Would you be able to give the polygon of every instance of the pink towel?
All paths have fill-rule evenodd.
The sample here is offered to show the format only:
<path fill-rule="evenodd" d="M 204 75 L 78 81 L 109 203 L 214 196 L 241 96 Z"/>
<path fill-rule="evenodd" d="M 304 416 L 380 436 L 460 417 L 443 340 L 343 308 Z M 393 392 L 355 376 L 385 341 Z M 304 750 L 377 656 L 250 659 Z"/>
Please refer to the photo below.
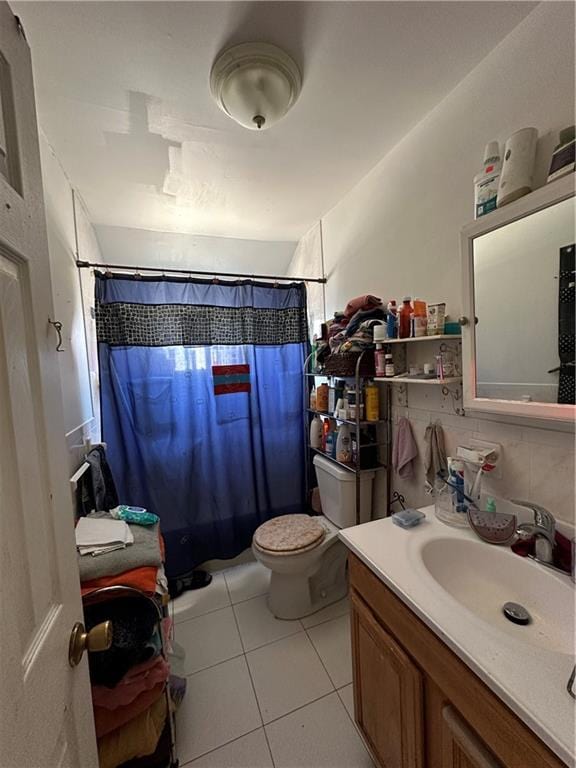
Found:
<path fill-rule="evenodd" d="M 418 450 L 413 436 L 410 423 L 407 418 L 401 417 L 398 422 L 394 438 L 393 451 L 393 467 L 395 471 L 401 478 L 406 479 L 412 478 L 414 471 L 413 463 L 418 454 Z"/>
<path fill-rule="evenodd" d="M 344 314 L 348 320 L 358 311 L 371 309 L 377 306 L 381 306 L 382 302 L 381 298 L 371 295 L 363 295 L 350 300 L 346 306 Z"/>
<path fill-rule="evenodd" d="M 162 656 L 157 656 L 152 659 L 136 665 L 130 669 L 114 689 L 99 685 L 92 686 L 92 693 L 93 705 L 111 709 L 130 704 L 135 698 L 145 691 L 150 689 L 167 679 L 170 673 L 169 665 Z"/>

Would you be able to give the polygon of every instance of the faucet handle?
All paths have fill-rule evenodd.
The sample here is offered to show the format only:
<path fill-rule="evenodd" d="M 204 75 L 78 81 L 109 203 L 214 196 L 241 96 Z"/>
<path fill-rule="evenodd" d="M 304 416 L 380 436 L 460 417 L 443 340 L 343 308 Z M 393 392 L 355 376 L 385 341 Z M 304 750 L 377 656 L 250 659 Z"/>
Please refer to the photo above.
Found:
<path fill-rule="evenodd" d="M 553 535 L 555 531 L 555 518 L 550 512 L 543 507 L 532 502 L 524 500 L 510 499 L 511 502 L 519 506 L 525 507 L 533 512 L 535 525 L 545 530 Z"/>

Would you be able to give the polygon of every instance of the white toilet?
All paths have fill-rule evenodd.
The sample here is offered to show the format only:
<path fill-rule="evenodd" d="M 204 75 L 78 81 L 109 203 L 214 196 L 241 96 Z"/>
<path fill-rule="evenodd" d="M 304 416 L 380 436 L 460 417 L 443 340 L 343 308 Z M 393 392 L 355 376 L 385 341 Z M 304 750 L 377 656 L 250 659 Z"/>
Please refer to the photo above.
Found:
<path fill-rule="evenodd" d="M 346 566 L 347 549 L 338 538 L 338 529 L 355 525 L 355 475 L 318 454 L 314 459 L 323 513 L 321 516 L 289 515 L 274 518 L 260 526 L 254 534 L 252 548 L 255 558 L 272 571 L 268 600 L 269 609 L 279 619 L 296 619 L 309 615 L 344 597 L 347 591 Z M 371 518 L 373 471 L 361 474 L 361 491 L 360 520 L 365 523 Z"/>

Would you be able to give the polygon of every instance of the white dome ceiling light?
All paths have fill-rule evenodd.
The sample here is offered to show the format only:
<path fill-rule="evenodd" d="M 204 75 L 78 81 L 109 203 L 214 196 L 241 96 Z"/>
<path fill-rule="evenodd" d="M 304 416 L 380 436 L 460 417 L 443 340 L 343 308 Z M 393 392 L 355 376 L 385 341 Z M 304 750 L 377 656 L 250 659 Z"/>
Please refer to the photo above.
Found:
<path fill-rule="evenodd" d="M 251 130 L 265 130 L 282 119 L 298 98 L 301 88 L 301 75 L 297 65 L 289 55 L 275 45 L 264 43 L 244 43 L 230 48 L 219 54 L 212 67 L 210 75 L 210 88 L 214 98 L 222 110 L 238 123 Z"/>

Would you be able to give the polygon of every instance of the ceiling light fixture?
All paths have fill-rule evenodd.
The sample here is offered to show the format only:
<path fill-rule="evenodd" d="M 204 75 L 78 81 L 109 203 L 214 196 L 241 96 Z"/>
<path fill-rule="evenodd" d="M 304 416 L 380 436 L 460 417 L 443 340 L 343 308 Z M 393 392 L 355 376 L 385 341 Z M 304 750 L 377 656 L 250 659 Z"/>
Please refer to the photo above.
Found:
<path fill-rule="evenodd" d="M 212 67 L 210 75 L 210 88 L 213 96 L 221 109 L 239 124 L 251 130 L 265 130 L 282 119 L 298 98 L 301 88 L 301 74 L 294 60 L 286 53 L 275 45 L 264 43 L 244 43 L 230 48 L 219 54 Z"/>

